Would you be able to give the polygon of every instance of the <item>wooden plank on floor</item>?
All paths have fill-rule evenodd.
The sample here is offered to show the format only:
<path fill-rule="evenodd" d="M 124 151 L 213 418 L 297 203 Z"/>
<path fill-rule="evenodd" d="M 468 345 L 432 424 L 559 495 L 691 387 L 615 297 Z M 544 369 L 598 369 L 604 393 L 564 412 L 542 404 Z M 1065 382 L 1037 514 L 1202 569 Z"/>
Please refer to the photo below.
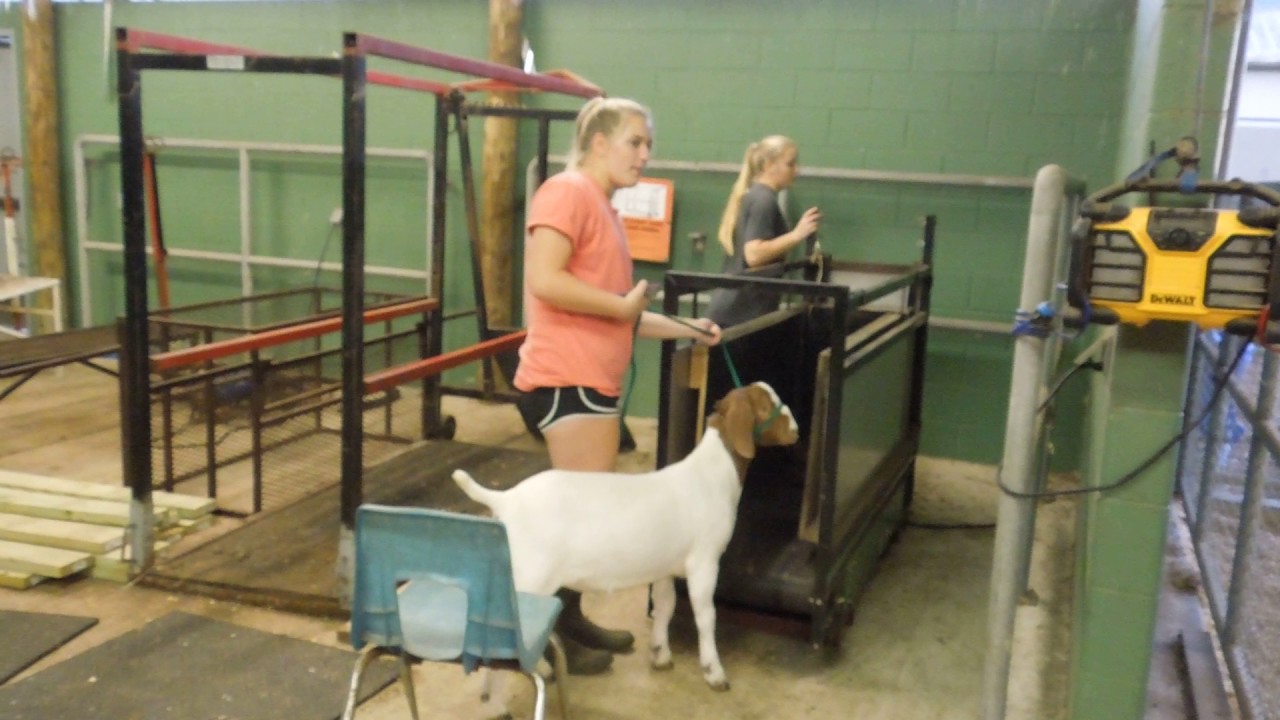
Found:
<path fill-rule="evenodd" d="M 32 573 L 0 570 L 0 587 L 22 590 L 26 589 L 40 582 L 46 578 Z"/>
<path fill-rule="evenodd" d="M 125 487 L 4 470 L 0 470 L 0 486 L 39 492 L 128 503 L 131 498 L 131 490 Z M 189 495 L 153 491 L 152 498 L 154 506 L 173 509 L 180 518 L 197 518 L 212 513 L 216 506 L 216 500 Z"/>
<path fill-rule="evenodd" d="M 121 557 L 118 553 L 106 553 L 95 556 L 94 563 L 90 573 L 92 578 L 106 580 L 111 582 L 124 583 L 130 579 L 130 561 Z"/>
<path fill-rule="evenodd" d="M 1200 720 L 1228 720 L 1233 716 L 1226 692 L 1226 685 L 1218 667 L 1212 640 L 1206 631 L 1198 598 L 1195 594 L 1179 595 L 1182 647 L 1193 709 L 1189 715 Z"/>
<path fill-rule="evenodd" d="M 125 503 L 57 495 L 0 487 L 0 512 L 47 518 L 125 527 L 131 523 L 129 505 Z M 153 508 L 156 527 L 164 527 L 174 523 L 173 511 L 163 508 Z"/>
<path fill-rule="evenodd" d="M 32 573 L 48 577 L 61 578 L 89 568 L 93 562 L 93 556 L 82 552 L 45 547 L 7 541 L 0 541 L 0 570 Z"/>
<path fill-rule="evenodd" d="M 124 531 L 121 527 L 68 521 L 6 513 L 0 513 L 0 540 L 5 540 L 85 552 L 93 554 L 106 553 L 123 545 Z"/>
<path fill-rule="evenodd" d="M 91 577 L 121 583 L 128 582 L 130 578 L 131 566 L 131 555 L 130 548 L 125 547 L 115 551 L 95 555 L 93 566 L 90 571 Z M 153 551 L 158 553 L 169 547 L 171 543 L 164 541 L 158 541 L 153 544 Z"/>

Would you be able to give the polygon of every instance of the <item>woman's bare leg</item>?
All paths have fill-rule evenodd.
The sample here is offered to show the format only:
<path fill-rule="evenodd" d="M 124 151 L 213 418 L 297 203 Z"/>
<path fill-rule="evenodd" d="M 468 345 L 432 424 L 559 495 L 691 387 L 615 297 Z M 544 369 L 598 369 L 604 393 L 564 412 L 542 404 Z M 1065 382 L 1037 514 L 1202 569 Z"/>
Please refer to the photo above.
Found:
<path fill-rule="evenodd" d="M 543 432 L 554 469 L 578 471 L 614 471 L 618 452 L 620 432 L 620 422 L 618 416 L 588 415 L 567 416 Z M 585 665 L 590 654 L 605 652 L 628 652 L 634 647 L 634 636 L 625 630 L 611 630 L 596 625 L 582 613 L 580 593 L 564 588 L 557 593 L 564 605 L 557 622 L 557 629 L 565 644 L 572 666 L 575 656 Z M 598 663 L 605 659 L 595 655 L 591 660 Z"/>
<path fill-rule="evenodd" d="M 569 416 L 560 420 L 543 432 L 553 469 L 611 472 L 615 470 L 620 438 L 620 421 L 617 415 L 584 415 Z"/>

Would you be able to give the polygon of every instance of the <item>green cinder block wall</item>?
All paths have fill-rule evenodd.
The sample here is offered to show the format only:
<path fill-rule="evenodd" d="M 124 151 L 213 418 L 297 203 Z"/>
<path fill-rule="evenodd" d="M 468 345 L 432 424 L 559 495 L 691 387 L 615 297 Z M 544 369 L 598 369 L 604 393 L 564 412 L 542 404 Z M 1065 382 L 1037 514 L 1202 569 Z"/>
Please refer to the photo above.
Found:
<path fill-rule="evenodd" d="M 739 162 L 746 143 L 767 133 L 784 132 L 799 141 L 803 166 L 1029 178 L 1045 163 L 1058 163 L 1094 187 L 1113 179 L 1120 145 L 1134 7 L 1128 0 L 995 2 L 914 0 L 765 2 L 562 0 L 524 4 L 525 30 L 540 69 L 568 68 L 600 84 L 612 95 L 636 97 L 654 109 L 658 159 Z M 813 204 L 824 208 L 823 245 L 839 258 L 897 263 L 917 257 L 921 216 L 939 215 L 934 312 L 940 317 L 1009 322 L 1017 300 L 1030 197 L 1027 190 L 801 179 L 789 195 L 793 212 Z M 282 53 L 329 54 L 338 49 L 342 30 L 357 30 L 474 57 L 486 56 L 487 6 L 444 0 L 386 0 L 374 2 L 116 4 L 114 23 Z M 144 102 L 147 133 L 166 136 L 334 144 L 341 139 L 337 89 L 328 79 L 155 73 L 147 78 Z M 1008 388 L 1009 339 L 998 335 L 942 329 L 931 334 L 925 421 L 925 453 L 989 463 L 998 461 Z M 68 238 L 76 237 L 70 185 L 72 142 L 83 133 L 117 133 L 110 67 L 103 68 L 101 7 L 90 5 L 58 5 L 58 26 Z M 306 259 L 319 258 L 336 198 L 337 173 L 283 162 L 254 171 L 271 194 L 255 198 L 255 235 L 279 252 Z M 237 238 L 229 204 L 234 200 L 234 168 L 203 160 L 163 167 L 166 235 L 188 247 L 225 248 Z M 383 185 L 370 214 L 370 262 L 421 266 L 420 179 L 402 166 L 381 165 Z M 698 255 L 687 240 L 689 232 L 713 234 L 731 179 L 727 175 L 678 174 L 671 265 L 640 264 L 638 274 L 656 280 L 668 267 L 715 270 L 722 258 L 714 242 Z M 369 145 L 427 149 L 433 131 L 428 98 L 377 88 L 370 97 Z M 453 307 L 469 307 L 460 193 L 451 189 L 446 301 Z M 199 266 L 179 268 L 174 290 L 201 299 L 239 292 L 234 274 Z M 94 322 L 107 322 L 120 310 L 119 262 L 94 256 Z M 111 153 L 101 153 L 93 223 L 104 239 L 119 238 Z M 633 414 L 656 414 L 657 346 L 642 348 Z M 1058 418 L 1058 457 L 1075 458 L 1080 412 L 1072 409 Z M 453 347 L 473 340 L 475 331 L 461 326 L 446 339 Z M 20 27 L 17 7 L 0 13 L 0 25 Z M 265 286 L 311 281 L 294 276 L 258 279 Z M 540 96 L 531 102 L 572 108 L 573 102 Z M 553 148 L 567 146 L 567 128 L 555 129 Z"/>
<path fill-rule="evenodd" d="M 1080 720 L 1099 718 L 1140 718 L 1144 713 L 1169 510 L 1175 480 L 1176 456 L 1171 452 L 1123 488 L 1088 498 L 1080 505 L 1070 687 L 1070 717 Z M 1225 110 L 1227 69 L 1242 6 L 1214 4 L 1206 29 L 1206 0 L 1143 0 L 1137 4 L 1133 33 L 1133 58 L 1127 83 L 1124 129 L 1117 155 L 1117 173 L 1126 173 L 1149 155 L 1149 148 L 1167 149 L 1182 135 L 1195 135 L 1200 143 L 1202 177 L 1211 176 L 1216 165 L 1217 136 Z M 1141 328 L 1122 327 L 1107 381 L 1094 378 L 1083 473 L 1086 484 L 1105 485 L 1125 475 L 1182 430 L 1188 327 L 1180 324 L 1155 322 Z M 1204 198 L 1158 197 L 1160 205 L 1203 203 Z M 1147 203 L 1147 198 L 1121 198 L 1131 204 Z"/>

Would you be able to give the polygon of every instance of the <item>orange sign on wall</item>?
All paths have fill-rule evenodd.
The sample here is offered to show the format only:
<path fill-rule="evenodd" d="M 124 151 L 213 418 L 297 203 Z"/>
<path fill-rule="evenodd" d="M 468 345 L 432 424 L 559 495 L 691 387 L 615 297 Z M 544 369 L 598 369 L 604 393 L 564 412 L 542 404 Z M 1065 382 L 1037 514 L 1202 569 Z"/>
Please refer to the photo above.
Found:
<path fill-rule="evenodd" d="M 625 230 L 631 255 L 634 260 L 665 263 L 669 262 L 674 191 L 673 180 L 642 177 L 634 187 L 617 189 L 612 196 L 612 204 L 618 212 Z"/>

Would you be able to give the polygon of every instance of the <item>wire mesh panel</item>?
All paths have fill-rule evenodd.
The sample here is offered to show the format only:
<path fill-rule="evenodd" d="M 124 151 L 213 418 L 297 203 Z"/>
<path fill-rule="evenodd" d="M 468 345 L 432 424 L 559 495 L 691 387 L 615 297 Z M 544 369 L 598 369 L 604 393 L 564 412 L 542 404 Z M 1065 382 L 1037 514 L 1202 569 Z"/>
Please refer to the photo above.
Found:
<path fill-rule="evenodd" d="M 216 497 L 224 510 L 246 513 L 283 506 L 339 481 L 341 394 L 341 351 L 336 332 L 284 341 L 152 375 L 153 478 L 157 487 Z M 312 288 L 244 299 L 243 303 L 221 302 L 175 311 L 168 318 L 171 334 L 191 346 L 239 337 L 259 327 L 278 328 L 291 324 L 281 319 L 293 313 L 292 325 L 308 321 L 333 315 L 328 291 Z M 398 388 L 364 397 L 365 461 L 374 463 L 402 445 L 421 437 L 422 393 L 413 388 Z M 365 325 L 364 372 L 373 373 L 421 356 L 423 345 L 421 317 L 410 316 Z M 174 342 L 161 349 L 176 349 Z"/>
<path fill-rule="evenodd" d="M 1208 331 L 1194 341 L 1186 415 L 1192 421 L 1207 411 L 1206 419 L 1193 429 L 1182 449 L 1179 484 L 1193 528 L 1193 537 L 1212 611 L 1242 708 L 1249 718 L 1280 718 L 1280 648 L 1274 641 L 1280 634 L 1280 461 L 1280 439 L 1275 394 L 1280 366 L 1275 355 L 1255 343 L 1241 348 L 1243 340 Z M 1241 359 L 1214 405 L 1209 405 L 1237 353 Z"/>
<path fill-rule="evenodd" d="M 1261 497 L 1251 506 L 1252 512 L 1246 520 L 1253 527 L 1248 547 L 1240 547 L 1242 568 L 1247 568 L 1238 579 L 1237 604 L 1233 609 L 1232 618 L 1236 626 L 1233 633 L 1241 660 L 1239 672 L 1243 691 L 1254 716 L 1261 718 L 1280 718 L 1280 645 L 1276 641 L 1280 633 L 1280 549 L 1280 466 L 1274 456 L 1269 456 L 1266 463 Z"/>
<path fill-rule="evenodd" d="M 1213 426 L 1218 442 L 1208 450 L 1206 458 L 1207 469 L 1200 506 L 1202 513 L 1195 536 L 1201 547 L 1208 589 L 1218 607 L 1225 607 L 1227 594 L 1229 590 L 1241 515 L 1241 503 L 1248 474 L 1249 450 L 1252 439 L 1252 430 L 1239 406 L 1229 394 L 1224 394 L 1220 400 L 1224 405 L 1225 412 L 1220 414 Z"/>

